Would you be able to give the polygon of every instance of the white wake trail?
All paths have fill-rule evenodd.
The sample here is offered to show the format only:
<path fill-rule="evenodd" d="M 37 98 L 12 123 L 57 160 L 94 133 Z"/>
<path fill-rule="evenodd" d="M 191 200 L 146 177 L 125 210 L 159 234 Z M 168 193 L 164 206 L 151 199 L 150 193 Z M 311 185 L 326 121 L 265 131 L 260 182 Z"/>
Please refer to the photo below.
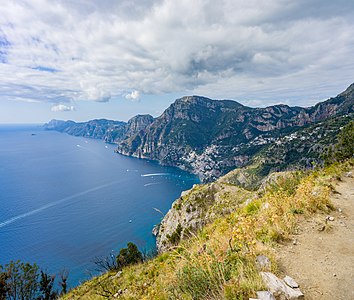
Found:
<path fill-rule="evenodd" d="M 150 183 L 144 184 L 144 187 L 147 187 L 148 186 L 161 184 L 163 182 L 153 182 L 155 183 Z"/>
<path fill-rule="evenodd" d="M 145 177 L 160 176 L 166 176 L 171 174 L 169 173 L 153 173 L 149 174 L 143 174 L 140 176 Z"/>
<path fill-rule="evenodd" d="M 21 214 L 4 221 L 0 223 L 0 228 L 1 228 L 21 219 L 25 218 L 32 215 L 36 214 L 54 206 L 55 206 L 67 201 L 81 196 L 104 188 L 112 185 L 116 183 L 116 182 L 117 181 L 105 184 L 86 190 L 61 199 L 45 205 L 33 210 L 26 213 Z"/>

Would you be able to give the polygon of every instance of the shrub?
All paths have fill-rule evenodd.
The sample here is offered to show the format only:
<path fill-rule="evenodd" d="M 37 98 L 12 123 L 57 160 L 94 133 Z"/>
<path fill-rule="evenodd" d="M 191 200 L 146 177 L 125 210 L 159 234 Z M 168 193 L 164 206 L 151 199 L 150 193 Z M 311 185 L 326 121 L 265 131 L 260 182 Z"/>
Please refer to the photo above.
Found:
<path fill-rule="evenodd" d="M 117 264 L 119 269 L 124 268 L 122 267 L 142 262 L 143 258 L 143 256 L 141 252 L 140 252 L 135 244 L 131 242 L 127 243 L 127 248 L 122 248 L 119 253 L 117 257 Z"/>
<path fill-rule="evenodd" d="M 244 299 L 254 290 L 262 287 L 261 281 L 257 277 L 258 273 L 254 266 L 253 262 L 240 256 L 234 252 L 230 251 L 227 255 L 220 256 L 211 251 L 207 251 L 200 255 L 186 254 L 183 257 L 184 263 L 177 273 L 177 280 L 174 287 L 174 293 L 180 296 L 182 294 L 188 295 L 193 299 Z"/>
<path fill-rule="evenodd" d="M 181 203 L 175 203 L 173 206 L 173 208 L 177 210 L 177 211 L 181 210 L 181 205 L 182 207 Z"/>
<path fill-rule="evenodd" d="M 57 292 L 53 290 L 54 281 L 55 279 L 55 275 L 51 276 L 42 270 L 41 273 L 41 278 L 39 284 L 39 290 L 42 294 L 43 295 L 37 298 L 39 300 L 47 300 L 56 299 L 57 297 Z"/>
<path fill-rule="evenodd" d="M 261 202 L 256 200 L 253 200 L 253 201 L 249 203 L 249 204 L 245 206 L 244 210 L 246 214 L 250 215 L 254 214 L 259 211 L 259 210 L 261 207 Z"/>
<path fill-rule="evenodd" d="M 31 265 L 31 264 L 18 261 L 12 261 L 4 266 L 4 272 L 6 274 L 1 277 L 6 277 L 5 283 L 6 283 L 7 296 L 11 299 L 35 299 L 38 295 L 38 291 L 39 285 L 38 281 L 39 277 L 39 267 L 35 264 Z"/>
<path fill-rule="evenodd" d="M 93 262 L 95 265 L 95 270 L 101 273 L 105 273 L 103 272 L 118 270 L 117 258 L 112 252 L 109 256 L 103 257 L 95 257 Z"/>
<path fill-rule="evenodd" d="M 176 245 L 178 244 L 181 238 L 181 235 L 183 228 L 181 225 L 182 224 L 178 224 L 178 225 L 176 229 L 172 234 L 173 235 L 168 236 L 168 239 L 171 244 Z"/>
<path fill-rule="evenodd" d="M 6 298 L 7 293 L 9 289 L 7 285 L 8 274 L 4 272 L 2 272 L 2 268 L 0 265 L 0 300 L 5 300 Z"/>

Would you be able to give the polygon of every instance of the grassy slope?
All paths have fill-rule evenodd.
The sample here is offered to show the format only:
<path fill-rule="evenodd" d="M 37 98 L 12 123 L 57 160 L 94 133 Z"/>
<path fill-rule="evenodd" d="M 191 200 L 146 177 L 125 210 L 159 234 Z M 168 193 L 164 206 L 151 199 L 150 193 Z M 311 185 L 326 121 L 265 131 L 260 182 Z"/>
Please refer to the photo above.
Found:
<path fill-rule="evenodd" d="M 259 254 L 264 254 L 272 259 L 275 247 L 280 242 L 287 239 L 289 235 L 295 231 L 298 218 L 307 218 L 319 211 L 327 212 L 333 208 L 329 200 L 333 180 L 339 177 L 346 170 L 353 168 L 354 159 L 342 164 L 336 164 L 326 168 L 305 173 L 289 173 L 285 176 L 279 176 L 277 180 L 267 185 L 266 189 L 261 192 L 254 192 L 254 199 L 247 204 L 235 206 L 229 215 L 218 218 L 193 237 L 180 243 L 179 246 L 145 263 L 124 268 L 121 276 L 113 278 L 116 272 L 110 272 L 86 282 L 62 298 L 67 299 L 104 299 L 122 290 L 121 299 L 247 299 L 255 296 L 255 292 L 263 287 L 258 271 L 255 265 L 255 257 Z M 272 263 L 273 272 L 277 273 L 276 263 Z M 245 193 L 249 200 L 249 192 Z"/>

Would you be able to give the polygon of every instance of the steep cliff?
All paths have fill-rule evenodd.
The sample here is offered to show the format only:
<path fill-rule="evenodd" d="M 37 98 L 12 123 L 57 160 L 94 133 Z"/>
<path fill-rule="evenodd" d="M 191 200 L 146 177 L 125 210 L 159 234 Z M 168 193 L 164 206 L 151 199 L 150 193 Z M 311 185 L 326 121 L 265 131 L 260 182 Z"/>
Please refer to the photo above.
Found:
<path fill-rule="evenodd" d="M 173 246 L 177 245 L 179 241 L 195 233 L 209 223 L 221 217 L 229 214 L 236 209 L 239 205 L 245 201 L 253 199 L 255 195 L 254 193 L 233 185 L 218 180 L 218 181 L 209 184 L 199 185 L 194 185 L 192 189 L 181 193 L 183 194 L 173 203 L 172 207 L 164 217 L 160 225 L 154 231 L 156 238 L 156 244 L 159 252 L 163 252 Z"/>
<path fill-rule="evenodd" d="M 132 137 L 139 133 L 152 123 L 154 119 L 151 115 L 136 115 L 127 122 L 115 121 L 103 119 L 93 120 L 78 123 L 71 121 L 52 120 L 48 123 L 44 125 L 44 128 L 48 130 L 54 130 L 67 133 L 71 135 L 87 137 L 98 139 L 102 139 L 108 143 L 119 143 L 124 140 L 128 140 Z"/>

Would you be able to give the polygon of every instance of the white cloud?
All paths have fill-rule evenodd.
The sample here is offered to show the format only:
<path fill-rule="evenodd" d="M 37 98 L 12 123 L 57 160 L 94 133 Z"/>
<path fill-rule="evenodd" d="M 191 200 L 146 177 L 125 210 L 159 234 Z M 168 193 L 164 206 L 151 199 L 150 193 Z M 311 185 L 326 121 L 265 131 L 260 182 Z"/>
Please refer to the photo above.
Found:
<path fill-rule="evenodd" d="M 354 39 L 354 5 L 348 0 L 301 0 L 297 1 L 283 0 L 255 1 L 227 0 L 216 2 L 211 0 L 119 1 L 100 0 L 84 1 L 55 0 L 28 0 L 24 1 L 4 1 L 1 8 L 0 21 L 0 97 L 29 99 L 57 104 L 83 100 L 107 102 L 112 98 L 123 97 L 134 99 L 136 90 L 146 94 L 180 93 L 204 95 L 217 98 L 258 99 L 266 103 L 273 100 L 294 101 L 296 94 L 301 99 L 331 96 L 343 89 L 353 81 L 354 62 L 352 58 Z M 126 90 L 133 92 L 127 96 Z"/>
<path fill-rule="evenodd" d="M 134 101 L 138 101 L 140 99 L 140 95 L 139 91 L 135 90 L 125 96 L 126 99 Z"/>
<path fill-rule="evenodd" d="M 68 106 L 63 104 L 59 104 L 51 107 L 51 111 L 56 112 L 60 112 L 73 111 L 75 110 L 74 106 Z"/>

